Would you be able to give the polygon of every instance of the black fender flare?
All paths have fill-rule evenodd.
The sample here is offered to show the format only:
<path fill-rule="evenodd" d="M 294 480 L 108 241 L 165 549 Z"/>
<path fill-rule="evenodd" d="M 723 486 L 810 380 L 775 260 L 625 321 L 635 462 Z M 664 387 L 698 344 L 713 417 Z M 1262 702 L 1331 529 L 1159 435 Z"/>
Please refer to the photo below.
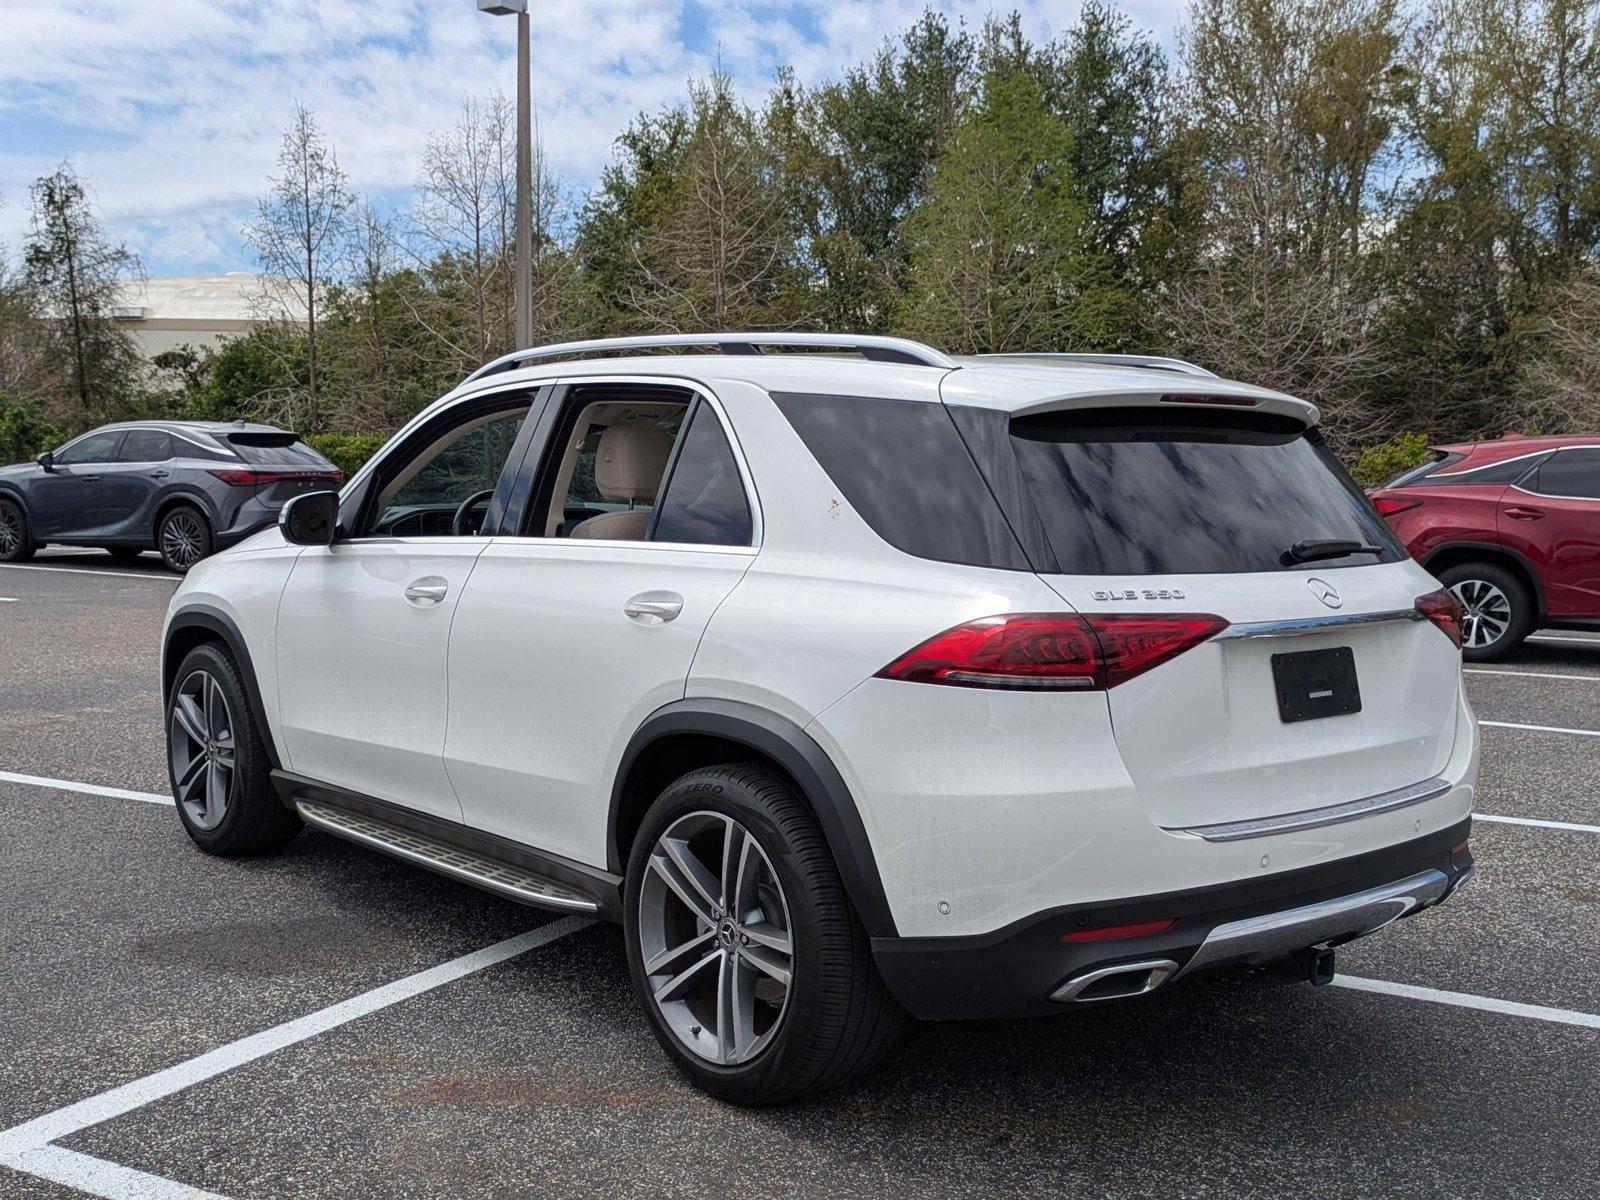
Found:
<path fill-rule="evenodd" d="M 189 630 L 201 630 L 211 635 L 203 640 L 222 641 L 238 666 L 257 729 L 260 733 L 273 770 L 283 770 L 283 765 L 267 720 L 255 669 L 243 634 L 230 616 L 210 604 L 196 603 L 180 610 L 169 619 L 163 635 L 161 662 L 161 689 L 163 710 L 169 702 L 179 662 L 171 650 L 178 634 Z"/>
<path fill-rule="evenodd" d="M 24 515 L 32 524 L 26 497 L 23 490 L 8 482 L 0 482 L 0 496 L 18 505 L 22 510 Z"/>
<path fill-rule="evenodd" d="M 1538 572 L 1523 554 L 1502 544 L 1472 541 L 1450 541 L 1431 548 L 1420 561 L 1424 569 L 1431 571 L 1431 563 L 1443 554 L 1461 551 L 1479 552 L 1491 555 L 1503 556 L 1519 563 L 1532 584 L 1538 618 L 1543 619 L 1548 612 L 1548 608 L 1542 580 Z"/>
<path fill-rule="evenodd" d="M 835 764 L 817 742 L 792 720 L 753 704 L 710 698 L 678 700 L 657 710 L 636 730 L 621 758 L 613 786 L 607 829 L 609 869 L 619 874 L 625 869 L 618 850 L 618 823 L 631 774 L 641 755 L 653 744 L 681 733 L 709 736 L 741 744 L 773 760 L 795 781 L 814 811 L 838 867 L 845 889 L 870 936 L 897 937 L 897 931 L 870 842 L 856 803 Z"/>

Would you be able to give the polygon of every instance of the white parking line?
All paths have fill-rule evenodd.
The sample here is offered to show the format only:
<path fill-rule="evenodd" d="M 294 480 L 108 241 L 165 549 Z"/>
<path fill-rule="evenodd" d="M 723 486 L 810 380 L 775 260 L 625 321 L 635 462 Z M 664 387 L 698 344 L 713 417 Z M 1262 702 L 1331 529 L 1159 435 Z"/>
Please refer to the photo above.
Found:
<path fill-rule="evenodd" d="M 142 579 L 172 584 L 180 582 L 179 577 L 151 572 L 146 573 L 84 568 L 61 567 L 31 564 L 20 564 L 9 563 L 0 565 L 0 569 L 32 571 L 44 571 Z"/>
<path fill-rule="evenodd" d="M 168 1187 L 165 1191 L 111 1190 L 128 1179 L 112 1179 L 104 1191 L 88 1185 L 104 1180 L 109 1165 L 91 1157 L 83 1161 L 63 1155 L 29 1156 L 62 1138 L 129 1113 L 192 1086 L 353 1021 L 548 944 L 594 924 L 590 918 L 568 916 L 306 1015 L 245 1037 L 190 1059 L 27 1121 L 0 1133 L 0 1164 L 27 1172 L 30 1160 L 54 1173 L 44 1176 L 89 1193 L 113 1198 L 205 1196 L 154 1176 L 133 1175 Z M 127 1186 L 137 1187 L 138 1177 Z"/>
<path fill-rule="evenodd" d="M 1600 1014 L 1595 1014 L 1504 1000 L 1470 994 L 1350 976 L 1336 975 L 1332 985 L 1349 989 L 1424 1001 L 1495 1013 L 1591 1028 L 1600 1029 Z"/>
<path fill-rule="evenodd" d="M 142 802 L 170 806 L 175 803 L 170 795 L 150 793 L 4 771 L 0 771 L 0 782 L 5 782 Z"/>
<path fill-rule="evenodd" d="M 1480 726 L 1487 727 L 1566 734 L 1579 736 L 1600 737 L 1600 730 L 1593 730 L 1564 727 L 1555 727 L 1539 725 L 1486 720 L 1480 720 Z"/>
<path fill-rule="evenodd" d="M 0 596 L 0 603 L 15 603 L 19 602 L 18 598 Z"/>
<path fill-rule="evenodd" d="M 1465 668 L 1465 674 L 1513 676 L 1600 683 L 1600 675 L 1563 674 L 1550 672 L 1471 668 Z"/>
<path fill-rule="evenodd" d="M 25 1151 L 0 1161 L 12 1168 L 106 1200 L 228 1200 L 221 1195 L 57 1146 L 45 1146 Z"/>
<path fill-rule="evenodd" d="M 1566 831 L 1600 834 L 1600 826 L 1539 819 L 1512 817 L 1478 813 L 1472 813 L 1473 819 L 1490 822 Z"/>

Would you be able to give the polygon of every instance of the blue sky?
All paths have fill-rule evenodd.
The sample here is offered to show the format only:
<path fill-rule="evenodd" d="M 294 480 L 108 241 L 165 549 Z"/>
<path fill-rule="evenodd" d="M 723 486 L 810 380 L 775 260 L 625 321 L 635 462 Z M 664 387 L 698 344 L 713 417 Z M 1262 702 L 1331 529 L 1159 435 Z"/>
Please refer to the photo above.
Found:
<path fill-rule="evenodd" d="M 406 203 L 427 135 L 451 125 L 464 97 L 514 89 L 514 22 L 476 12 L 475 0 L 386 0 L 382 4 L 315 0 L 0 0 L 0 241 L 14 254 L 27 232 L 27 185 L 67 157 L 90 183 L 109 231 L 141 254 L 151 275 L 252 268 L 238 230 L 266 185 L 282 131 L 297 100 L 315 112 L 357 190 L 392 208 Z M 610 154 L 612 139 L 634 114 L 682 96 L 686 79 L 705 75 L 716 60 L 753 96 L 786 64 L 808 83 L 835 77 L 917 16 L 922 0 L 534 0 L 534 94 L 543 142 L 554 168 L 577 190 L 591 182 Z M 1072 23 L 1080 0 L 1022 0 L 1018 5 L 1031 32 L 1046 36 Z M 1169 46 L 1183 0 L 1141 0 L 1123 5 L 1133 19 Z M 991 5 L 942 1 L 935 6 L 975 26 Z"/>

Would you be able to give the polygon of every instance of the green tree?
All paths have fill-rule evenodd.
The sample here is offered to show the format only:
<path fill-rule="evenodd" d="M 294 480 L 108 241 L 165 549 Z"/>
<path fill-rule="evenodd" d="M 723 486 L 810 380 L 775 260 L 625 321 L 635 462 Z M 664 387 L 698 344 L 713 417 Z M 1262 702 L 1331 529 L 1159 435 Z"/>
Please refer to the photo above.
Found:
<path fill-rule="evenodd" d="M 0 391 L 0 464 L 22 462 L 36 457 L 45 450 L 54 448 L 64 440 L 62 432 L 45 419 L 37 405 L 24 399 L 10 397 L 4 391 Z"/>

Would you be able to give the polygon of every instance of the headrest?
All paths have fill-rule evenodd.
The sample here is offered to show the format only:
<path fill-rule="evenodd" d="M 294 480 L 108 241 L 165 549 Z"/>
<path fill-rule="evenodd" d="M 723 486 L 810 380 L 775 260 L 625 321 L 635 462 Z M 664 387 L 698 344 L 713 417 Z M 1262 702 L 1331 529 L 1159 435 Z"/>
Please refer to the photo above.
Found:
<path fill-rule="evenodd" d="M 596 486 L 607 501 L 654 501 L 673 443 L 672 435 L 657 425 L 641 422 L 627 422 L 608 427 L 602 434 L 598 445 L 594 469 Z"/>

